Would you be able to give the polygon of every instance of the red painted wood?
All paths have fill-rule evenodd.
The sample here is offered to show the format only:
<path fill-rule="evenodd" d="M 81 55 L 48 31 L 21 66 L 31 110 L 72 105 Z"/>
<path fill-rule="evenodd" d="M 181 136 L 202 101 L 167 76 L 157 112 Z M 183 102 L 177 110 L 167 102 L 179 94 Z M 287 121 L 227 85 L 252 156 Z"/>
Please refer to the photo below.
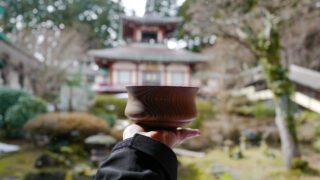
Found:
<path fill-rule="evenodd" d="M 109 83 L 111 87 L 113 83 L 113 64 L 114 63 L 110 62 L 109 67 L 110 68 L 109 71 Z"/>

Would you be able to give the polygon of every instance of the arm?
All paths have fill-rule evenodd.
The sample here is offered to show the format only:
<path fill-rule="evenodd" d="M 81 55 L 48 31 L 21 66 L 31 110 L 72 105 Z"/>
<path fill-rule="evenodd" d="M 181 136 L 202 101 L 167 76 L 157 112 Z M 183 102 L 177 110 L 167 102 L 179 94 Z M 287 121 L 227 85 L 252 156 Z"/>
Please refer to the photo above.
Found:
<path fill-rule="evenodd" d="M 173 180 L 177 179 L 177 161 L 176 157 L 174 153 L 170 148 L 158 141 L 148 137 L 138 134 L 131 138 L 123 141 L 115 146 L 111 155 L 107 160 L 102 163 L 98 171 L 96 176 L 96 180 L 118 180 L 122 179 L 135 180 L 143 180 L 141 179 L 150 180 Z"/>
<path fill-rule="evenodd" d="M 159 130 L 161 131 L 151 131 L 147 132 L 141 127 L 137 125 L 132 125 L 125 129 L 123 136 L 125 140 L 117 144 L 112 151 L 110 157 L 101 164 L 95 178 L 97 180 L 127 180 L 125 179 L 134 180 L 177 180 L 177 159 L 174 153 L 171 149 L 185 140 L 194 136 L 199 135 L 199 130 L 179 129 L 171 131 Z"/>

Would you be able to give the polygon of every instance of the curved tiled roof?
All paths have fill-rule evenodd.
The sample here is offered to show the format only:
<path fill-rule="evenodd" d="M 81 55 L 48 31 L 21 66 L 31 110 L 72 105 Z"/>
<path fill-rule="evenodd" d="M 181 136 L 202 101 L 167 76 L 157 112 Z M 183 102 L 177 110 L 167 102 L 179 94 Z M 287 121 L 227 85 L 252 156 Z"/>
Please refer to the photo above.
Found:
<path fill-rule="evenodd" d="M 160 44 L 153 44 L 137 43 L 133 43 L 135 44 L 130 44 L 113 48 L 102 49 L 96 50 L 90 50 L 88 54 L 96 58 L 101 58 L 109 60 L 116 60 L 139 61 L 143 61 L 164 62 L 176 62 L 197 63 L 206 62 L 210 58 L 203 55 L 196 53 L 191 52 L 183 49 L 178 50 L 170 49 L 164 45 Z"/>
<path fill-rule="evenodd" d="M 149 24 L 147 23 L 153 24 L 170 23 L 179 23 L 184 19 L 180 17 L 163 17 L 156 15 L 148 15 L 143 17 L 131 16 L 122 16 L 122 19 L 125 20 L 133 21 L 138 23 L 145 24 Z"/>

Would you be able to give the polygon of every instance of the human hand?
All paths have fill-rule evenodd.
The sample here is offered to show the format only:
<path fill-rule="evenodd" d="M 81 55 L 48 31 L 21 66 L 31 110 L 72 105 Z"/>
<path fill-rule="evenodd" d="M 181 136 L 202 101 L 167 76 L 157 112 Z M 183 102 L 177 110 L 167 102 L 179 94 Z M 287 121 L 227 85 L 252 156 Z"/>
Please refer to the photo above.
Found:
<path fill-rule="evenodd" d="M 200 135 L 200 131 L 196 129 L 184 128 L 186 129 L 178 128 L 174 130 L 156 130 L 148 131 L 146 130 L 142 127 L 136 124 L 132 124 L 125 129 L 123 135 L 123 139 L 131 138 L 132 137 L 137 133 L 157 140 L 172 148 L 180 144 L 184 141 L 193 137 L 198 136 Z"/>

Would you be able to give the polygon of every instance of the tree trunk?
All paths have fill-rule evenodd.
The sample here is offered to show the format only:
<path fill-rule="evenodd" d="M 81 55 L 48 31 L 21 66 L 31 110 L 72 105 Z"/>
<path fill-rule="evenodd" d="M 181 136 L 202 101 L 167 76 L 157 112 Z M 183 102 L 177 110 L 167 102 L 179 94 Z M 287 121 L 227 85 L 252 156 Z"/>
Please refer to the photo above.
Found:
<path fill-rule="evenodd" d="M 293 105 L 289 96 L 285 95 L 275 99 L 276 103 L 276 117 L 275 121 L 279 131 L 280 135 L 281 143 L 281 147 L 284 160 L 285 166 L 288 169 L 292 167 L 291 164 L 293 158 L 298 157 L 300 156 L 299 147 L 298 149 L 297 139 L 293 115 L 292 116 L 293 109 L 292 107 Z"/>
<path fill-rule="evenodd" d="M 68 109 L 71 113 L 73 110 L 72 98 L 73 96 L 73 87 L 72 86 L 68 86 L 69 88 L 69 101 L 68 105 L 69 105 Z"/>

